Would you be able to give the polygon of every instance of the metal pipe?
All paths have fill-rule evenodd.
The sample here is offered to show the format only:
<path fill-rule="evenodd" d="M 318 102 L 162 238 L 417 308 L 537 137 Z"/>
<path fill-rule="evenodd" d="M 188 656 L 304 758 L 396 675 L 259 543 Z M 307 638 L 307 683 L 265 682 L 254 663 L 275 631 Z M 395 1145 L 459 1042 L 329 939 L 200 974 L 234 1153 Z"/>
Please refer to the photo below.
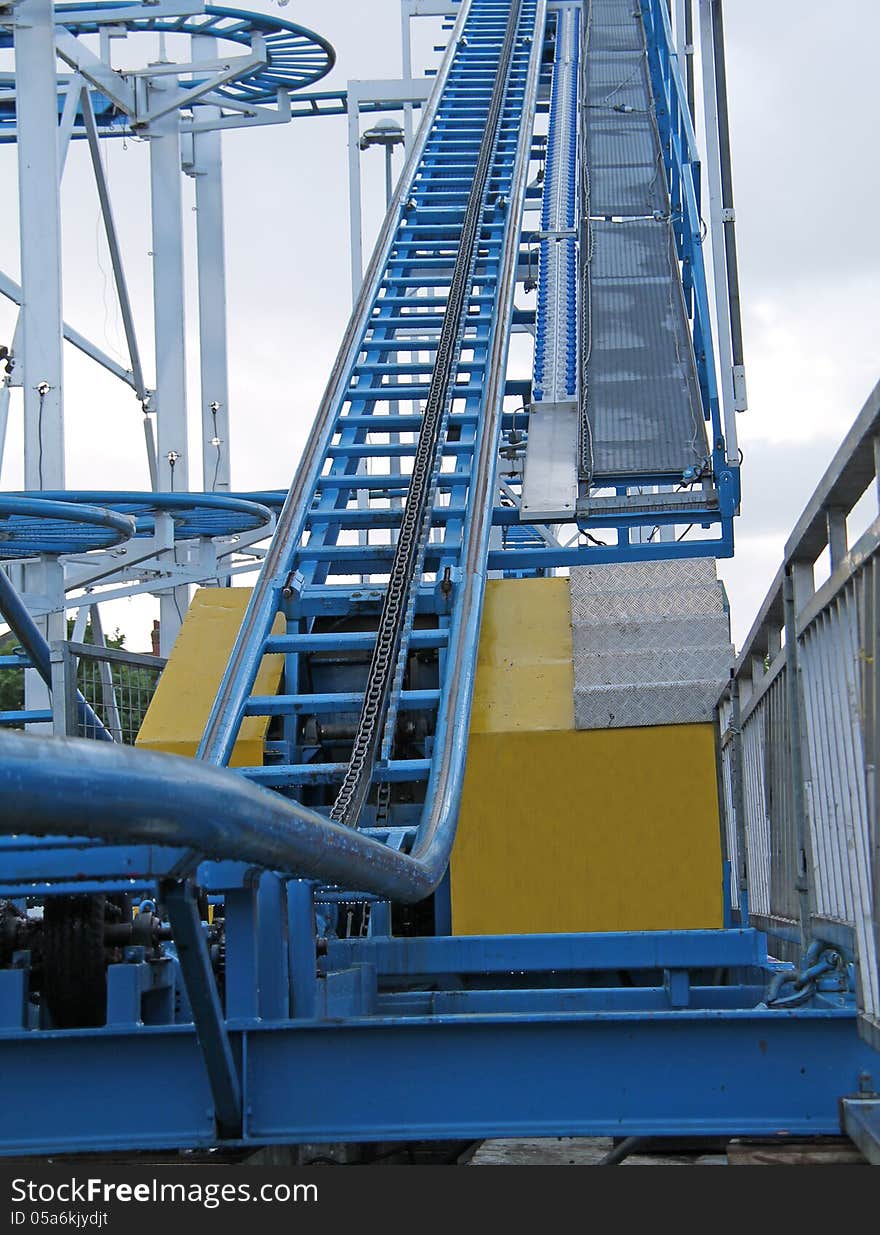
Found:
<path fill-rule="evenodd" d="M 469 495 L 470 513 L 465 523 L 464 538 L 468 547 L 461 586 L 464 590 L 457 625 L 450 630 L 449 654 L 452 659 L 451 684 L 445 708 L 439 712 L 434 751 L 442 754 L 427 789 L 430 805 L 420 827 L 411 857 L 431 864 L 438 884 L 445 871 L 454 839 L 467 750 L 470 713 L 486 579 L 489 542 L 497 480 L 498 441 L 502 411 L 522 217 L 532 144 L 527 135 L 520 143 L 512 180 L 510 218 L 499 273 L 499 286 L 507 288 L 507 302 L 500 302 L 488 365 L 488 379 L 485 402 L 486 414 L 481 421 L 475 459 L 473 493 Z M 535 110 L 546 7 L 546 0 L 538 0 L 528 82 L 523 104 L 523 125 L 528 128 Z"/>
<path fill-rule="evenodd" d="M 812 915 L 811 844 L 804 780 L 804 736 L 802 732 L 802 718 L 797 629 L 797 612 L 794 581 L 791 570 L 786 570 L 783 584 L 783 598 L 785 619 L 786 691 L 788 718 L 789 767 L 792 810 L 798 847 L 795 884 L 798 895 L 802 952 L 807 955 L 810 936 L 810 924 Z"/>
<path fill-rule="evenodd" d="M 691 117 L 695 119 L 696 113 L 694 60 L 694 37 L 692 0 L 684 0 L 684 32 L 687 96 Z"/>
<path fill-rule="evenodd" d="M 146 401 L 147 395 L 131 305 L 106 174 L 101 154 L 98 130 L 89 89 L 83 88 L 80 95 L 83 118 L 98 195 L 113 274 L 131 366 L 132 379 L 135 392 L 142 404 Z"/>
<path fill-rule="evenodd" d="M 433 889 L 432 875 L 423 864 L 355 830 L 328 822 L 326 817 L 270 790 L 252 785 L 236 773 L 172 755 L 78 739 L 61 740 L 10 732 L 0 734 L 0 798 L 3 802 L 0 834 L 60 835 L 191 848 L 210 859 L 232 859 L 291 875 L 373 892 L 401 901 L 419 901 Z"/>
<path fill-rule="evenodd" d="M 739 412 L 747 409 L 740 292 L 739 288 L 728 105 L 722 4 L 722 0 L 712 0 L 712 35 L 714 52 L 716 104 L 720 161 L 724 237 L 733 367 L 735 406 Z"/>
<path fill-rule="evenodd" d="M 394 717 L 388 711 L 411 591 L 420 577 L 425 545 L 424 514 L 432 495 L 432 478 L 439 469 L 444 419 L 450 404 L 453 367 L 462 347 L 468 296 L 473 284 L 484 198 L 498 137 L 521 9 L 519 3 L 511 6 L 477 161 L 462 222 L 452 277 L 438 341 L 436 358 L 425 403 L 412 472 L 408 483 L 406 509 L 385 590 L 357 732 L 348 769 L 331 810 L 331 818 L 356 826 L 368 793 L 386 722 L 393 733 Z"/>
<path fill-rule="evenodd" d="M 730 687 L 731 707 L 731 727 L 732 735 L 730 775 L 731 779 L 731 792 L 737 848 L 737 868 L 740 920 L 743 927 L 748 926 L 748 838 L 745 820 L 744 757 L 740 688 L 738 678 L 732 674 Z"/>
<path fill-rule="evenodd" d="M 715 72 L 713 30 L 713 10 L 711 0 L 700 0 L 700 24 L 703 102 L 705 129 L 706 160 L 704 165 L 708 183 L 709 203 L 709 237 L 711 248 L 721 398 L 727 462 L 734 466 L 738 461 L 736 414 L 736 392 L 733 372 L 732 331 L 726 266 L 727 262 L 724 238 L 724 216 L 719 129 L 717 110 L 718 89 Z"/>
<path fill-rule="evenodd" d="M 630 1155 L 642 1149 L 648 1145 L 650 1138 L 639 1136 L 630 1136 L 622 1140 L 607 1153 L 597 1165 L 604 1166 L 612 1166 L 621 1164 Z"/>

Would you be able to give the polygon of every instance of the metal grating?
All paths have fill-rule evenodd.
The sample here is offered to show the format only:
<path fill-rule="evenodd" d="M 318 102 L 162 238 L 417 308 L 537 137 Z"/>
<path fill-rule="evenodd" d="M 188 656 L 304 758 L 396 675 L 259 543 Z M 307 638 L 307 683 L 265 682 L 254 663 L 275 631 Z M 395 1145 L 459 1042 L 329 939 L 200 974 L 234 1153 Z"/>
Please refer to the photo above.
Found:
<path fill-rule="evenodd" d="M 644 47 L 644 33 L 638 9 L 614 0 L 593 0 L 586 53 L 586 151 L 590 198 L 591 234 L 586 303 L 588 339 L 585 381 L 589 449 L 582 463 L 584 479 L 641 476 L 681 476 L 707 459 L 708 450 L 695 362 L 675 250 L 668 195 Z"/>

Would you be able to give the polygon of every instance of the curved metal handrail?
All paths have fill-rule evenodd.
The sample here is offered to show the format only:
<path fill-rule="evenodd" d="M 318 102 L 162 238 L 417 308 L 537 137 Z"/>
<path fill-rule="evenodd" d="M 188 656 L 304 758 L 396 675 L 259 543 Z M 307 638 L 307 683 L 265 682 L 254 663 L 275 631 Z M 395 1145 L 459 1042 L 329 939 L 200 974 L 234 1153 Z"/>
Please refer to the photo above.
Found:
<path fill-rule="evenodd" d="M 61 493 L 39 496 L 28 493 L 0 493 L 0 559 L 31 557 L 41 554 L 59 555 L 115 546 L 136 534 L 135 521 L 127 515 L 93 503 L 80 503 Z"/>
<path fill-rule="evenodd" d="M 225 493 L 128 491 L 60 490 L 49 492 L 40 491 L 39 499 L 47 498 L 52 501 L 74 504 L 83 503 L 80 509 L 104 508 L 124 518 L 130 516 L 134 529 L 128 534 L 138 539 L 153 534 L 155 515 L 170 514 L 174 522 L 175 540 L 192 539 L 205 536 L 215 537 L 253 531 L 271 523 L 274 513 L 263 503 Z M 39 497 L 36 493 L 24 492 L 8 496 L 32 500 Z"/>

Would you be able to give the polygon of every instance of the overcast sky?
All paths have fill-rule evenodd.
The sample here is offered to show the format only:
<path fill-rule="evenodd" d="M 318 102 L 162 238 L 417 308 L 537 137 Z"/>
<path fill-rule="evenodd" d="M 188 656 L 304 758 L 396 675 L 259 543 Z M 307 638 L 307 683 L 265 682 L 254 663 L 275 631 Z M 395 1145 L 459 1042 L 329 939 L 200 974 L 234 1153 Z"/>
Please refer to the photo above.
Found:
<path fill-rule="evenodd" d="M 739 418 L 744 494 L 735 561 L 720 565 L 731 599 L 735 638 L 741 641 L 778 564 L 785 536 L 880 373 L 880 246 L 876 243 L 880 174 L 877 157 L 876 48 L 880 42 L 880 6 L 871 0 L 728 0 L 725 5 L 735 190 L 750 410 Z M 350 309 L 345 128 L 344 118 L 296 120 L 289 126 L 231 132 L 224 137 L 229 298 L 233 484 L 240 489 L 287 486 L 332 363 Z M 66 364 L 69 486 L 148 487 L 139 409 L 125 387 L 70 352 Z M 123 356 L 122 336 L 83 143 L 75 144 L 64 183 L 65 312 L 69 321 L 115 355 Z M 258 0 L 250 6 L 320 30 L 337 48 L 337 67 L 319 88 L 344 87 L 347 79 L 400 76 L 400 21 L 398 0 L 294 0 L 284 7 Z M 151 309 L 146 157 L 143 142 L 104 143 L 144 349 L 149 356 Z M 0 267 L 18 277 L 14 151 L 0 148 Z M 378 225 L 381 196 L 381 155 L 373 150 L 364 156 L 367 252 Z M 199 485 L 197 353 L 190 346 L 192 486 Z M 1 479 L 4 488 L 20 484 L 19 423 L 15 423 Z M 437 23 L 424 21 L 419 41 L 422 62 L 431 61 Z M 143 645 L 141 608 L 130 609 L 131 646 Z M 0 341 L 11 335 L 12 312 L 0 305 Z M 188 307 L 195 321 L 195 288 L 190 280 Z"/>

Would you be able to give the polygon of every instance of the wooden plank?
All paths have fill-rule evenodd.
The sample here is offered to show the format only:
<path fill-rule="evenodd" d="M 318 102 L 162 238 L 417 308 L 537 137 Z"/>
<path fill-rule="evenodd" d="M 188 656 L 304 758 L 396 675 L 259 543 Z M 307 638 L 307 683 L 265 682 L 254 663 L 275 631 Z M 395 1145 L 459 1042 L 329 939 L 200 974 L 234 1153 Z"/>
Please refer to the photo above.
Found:
<path fill-rule="evenodd" d="M 778 1139 L 764 1140 L 735 1139 L 729 1143 L 727 1154 L 730 1166 L 780 1165 L 869 1165 L 851 1140 L 841 1138 L 816 1138 L 805 1140 Z"/>

